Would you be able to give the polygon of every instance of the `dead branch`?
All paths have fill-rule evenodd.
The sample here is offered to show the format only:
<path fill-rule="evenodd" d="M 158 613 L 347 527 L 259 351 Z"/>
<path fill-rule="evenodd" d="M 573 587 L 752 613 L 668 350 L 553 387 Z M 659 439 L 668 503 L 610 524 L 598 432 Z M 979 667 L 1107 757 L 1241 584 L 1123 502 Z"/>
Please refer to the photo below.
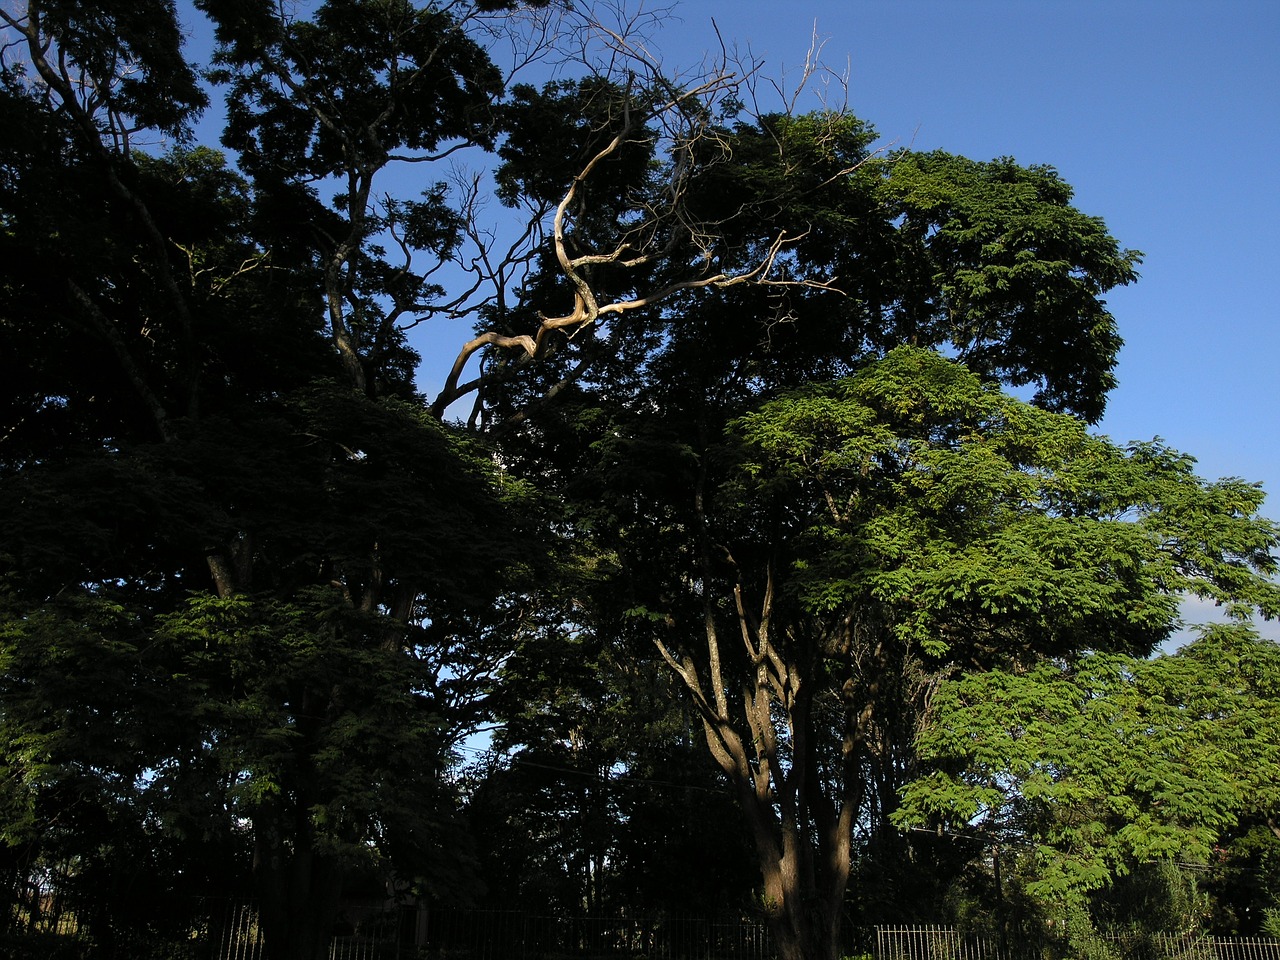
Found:
<path fill-rule="evenodd" d="M 535 323 L 521 332 L 497 329 L 483 331 L 463 344 L 431 408 L 438 418 L 461 397 L 483 390 L 506 373 L 503 365 L 485 368 L 469 380 L 462 379 L 471 357 L 482 351 L 517 350 L 525 363 L 543 358 L 551 341 L 566 342 L 606 320 L 657 307 L 684 292 L 747 285 L 804 288 L 841 294 L 838 277 L 788 275 L 782 268 L 785 253 L 807 237 L 807 231 L 778 230 L 762 247 L 755 261 L 734 269 L 716 268 L 727 227 L 755 210 L 747 201 L 721 222 L 708 222 L 693 215 L 689 193 L 695 178 L 714 164 L 731 160 L 732 144 L 717 118 L 722 107 L 750 99 L 756 120 L 767 113 L 757 89 L 761 63 L 748 53 L 727 49 L 721 39 L 718 60 L 704 65 L 699 76 L 669 75 L 652 50 L 639 18 L 610 7 L 618 22 L 609 25 L 589 20 L 573 33 L 579 70 L 612 82 L 623 93 L 622 104 L 610 117 L 616 126 L 611 137 L 584 161 L 571 178 L 547 223 L 547 209 L 533 210 L 519 238 L 501 257 L 493 258 L 493 237 L 472 224 L 466 233 L 477 251 L 469 268 L 488 290 L 486 301 L 467 300 L 467 307 L 507 302 L 511 273 L 500 266 L 518 262 L 527 277 L 540 243 L 553 254 L 573 306 L 563 314 L 538 314 Z M 662 188 L 636 200 L 635 218 L 622 225 L 604 248 L 589 242 L 576 227 L 588 185 L 627 144 L 644 141 L 660 149 L 666 167 Z M 847 115 L 847 73 L 837 75 L 821 62 L 823 43 L 816 32 L 794 88 L 776 86 L 788 115 L 798 110 L 800 94 L 818 86 L 825 113 L 831 113 L 829 137 L 837 136 L 838 121 Z M 633 276 L 656 266 L 665 267 L 665 275 L 649 290 L 643 288 L 612 300 L 604 298 L 596 280 L 603 268 Z M 814 190 L 851 175 L 891 149 L 885 146 L 864 159 L 835 171 Z M 478 209 L 469 199 L 466 212 L 473 215 Z"/>

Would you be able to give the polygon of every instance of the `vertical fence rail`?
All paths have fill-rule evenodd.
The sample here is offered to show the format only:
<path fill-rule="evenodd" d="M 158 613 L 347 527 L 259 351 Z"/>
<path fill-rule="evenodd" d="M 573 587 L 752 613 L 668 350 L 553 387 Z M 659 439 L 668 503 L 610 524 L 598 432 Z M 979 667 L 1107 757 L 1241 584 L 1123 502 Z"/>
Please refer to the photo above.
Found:
<path fill-rule="evenodd" d="M 229 902 L 225 908 L 224 921 L 221 925 L 214 953 L 215 960 L 260 960 L 263 954 L 264 944 L 256 910 L 251 904 L 242 902 Z"/>
<path fill-rule="evenodd" d="M 772 943 L 763 924 L 748 921 L 650 917 L 554 917 L 504 911 L 473 911 L 441 909 L 428 911 L 424 946 L 430 954 L 439 953 L 464 960 L 541 960 L 545 958 L 643 958 L 647 960 L 773 960 Z"/>
<path fill-rule="evenodd" d="M 951 927 L 922 925 L 896 927 L 875 927 L 875 960 L 1032 960 L 1041 956 L 1040 947 L 1028 944 L 1001 945 L 995 937 L 963 933 Z M 1280 939 L 1264 938 L 1216 938 L 1191 935 L 1159 934 L 1143 938 L 1112 935 L 1095 936 L 1092 940 L 1104 949 L 1102 953 L 1123 960 L 1280 960 Z"/>

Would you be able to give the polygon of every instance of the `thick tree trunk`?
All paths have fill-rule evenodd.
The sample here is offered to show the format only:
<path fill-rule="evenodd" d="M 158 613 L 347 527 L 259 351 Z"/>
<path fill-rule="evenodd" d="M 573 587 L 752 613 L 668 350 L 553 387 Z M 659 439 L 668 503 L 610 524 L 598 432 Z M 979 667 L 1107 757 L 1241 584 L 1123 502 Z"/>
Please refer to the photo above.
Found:
<path fill-rule="evenodd" d="M 781 856 L 771 863 L 761 856 L 761 867 L 766 879 L 764 902 L 768 922 L 779 960 L 839 960 L 841 949 L 839 904 L 843 902 L 847 877 L 818 868 L 812 859 L 817 852 L 808 848 L 808 841 L 784 827 L 782 831 Z"/>
<path fill-rule="evenodd" d="M 283 809 L 276 800 L 263 805 L 255 819 L 254 874 L 259 896 L 259 911 L 269 960 L 326 960 L 343 884 L 343 871 L 337 863 L 316 850 L 310 816 L 305 804 L 295 804 L 291 810 Z M 285 825 L 290 818 L 294 821 L 291 828 Z"/>
<path fill-rule="evenodd" d="M 326 960 L 342 887 L 341 870 L 328 859 L 304 849 L 287 864 L 257 871 L 260 896 L 260 916 L 265 937 L 267 955 L 272 960 Z"/>
<path fill-rule="evenodd" d="M 813 799 L 793 794 L 780 799 L 780 793 L 795 783 L 782 776 L 772 789 L 761 789 L 750 774 L 755 768 L 745 754 L 743 741 L 728 729 L 705 725 L 710 748 L 737 789 L 754 843 L 763 883 L 761 900 L 780 960 L 837 960 L 841 955 L 841 912 L 848 880 L 852 817 L 847 809 L 830 824 L 826 835 L 815 839 L 811 827 L 799 825 L 794 817 L 780 819 L 778 810 L 805 811 Z"/>
<path fill-rule="evenodd" d="M 839 960 L 841 953 L 838 920 L 825 916 L 825 910 L 821 908 L 806 913 L 802 906 L 798 911 L 790 909 L 792 905 L 788 904 L 788 908 L 777 915 L 769 917 L 769 925 L 779 960 Z"/>

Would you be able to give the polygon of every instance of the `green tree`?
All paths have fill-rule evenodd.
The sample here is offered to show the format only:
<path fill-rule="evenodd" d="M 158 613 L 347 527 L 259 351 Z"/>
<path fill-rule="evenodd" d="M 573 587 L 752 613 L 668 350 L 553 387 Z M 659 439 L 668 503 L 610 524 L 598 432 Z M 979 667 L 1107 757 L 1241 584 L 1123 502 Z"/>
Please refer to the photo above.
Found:
<path fill-rule="evenodd" d="M 849 375 L 901 342 L 956 353 L 989 379 L 1037 387 L 1041 405 L 1099 416 L 1119 340 L 1099 296 L 1134 277 L 1137 254 L 1122 250 L 1101 224 L 1070 206 L 1070 189 L 1051 169 L 1022 169 L 1008 160 L 984 164 L 939 154 L 879 159 L 869 151 L 875 132 L 850 115 L 774 115 L 732 121 L 716 130 L 734 162 L 698 162 L 695 144 L 689 214 L 698 223 L 719 223 L 709 267 L 729 276 L 767 261 L 759 282 L 711 289 L 690 286 L 613 322 L 594 339 L 579 340 L 511 384 L 495 383 L 485 396 L 509 464 L 568 499 L 575 538 L 597 555 L 608 586 L 583 599 L 590 628 L 629 639 L 631 651 L 656 638 L 686 650 L 725 601 L 733 606 L 725 549 L 754 569 L 740 575 L 758 619 L 769 590 L 763 561 L 768 523 L 790 523 L 789 507 L 754 514 L 739 507 L 738 461 L 746 454 L 729 425 L 787 391 Z M 915 709 L 935 683 L 932 670 L 886 660 L 875 686 L 880 694 L 876 753 L 858 749 L 861 790 L 846 823 L 877 832 L 914 764 Z M 793 886 L 787 906 L 776 888 L 766 898 L 788 950 L 822 955 L 832 949 L 849 865 L 835 852 L 820 896 Z M 785 855 L 766 830 L 755 834 L 765 876 L 795 875 L 795 864 L 812 859 L 805 845 L 822 831 L 798 823 L 799 846 Z M 1078 351 L 1064 349 L 1044 331 L 1090 330 L 1091 341 Z M 558 273 L 545 263 L 530 287 L 552 289 Z M 1017 262 L 1018 285 L 994 276 L 1004 261 Z M 705 685 L 716 657 L 704 653 L 694 671 Z M 820 919 L 811 924 L 800 905 L 822 902 Z M 986 239 L 975 248 L 954 240 L 976 230 Z M 739 557 L 738 537 L 754 543 L 750 557 Z M 770 786 L 752 802 L 768 813 Z M 986 293 L 972 275 L 990 268 Z M 831 831 L 826 849 L 838 852 L 843 842 Z M 1150 643 L 1164 627 L 1154 627 L 1137 642 Z M 758 733 L 742 730 L 743 744 L 757 743 Z M 994 631 L 986 643 L 1005 645 Z"/>
<path fill-rule="evenodd" d="M 904 822 L 1000 830 L 1036 851 L 1036 863 L 1025 884 L 1029 893 L 1054 912 L 1089 903 L 1099 927 L 1115 927 L 1117 922 L 1104 908 L 1145 864 L 1178 861 L 1210 865 L 1233 830 L 1254 823 L 1275 831 L 1280 732 L 1280 648 L 1241 623 L 1203 628 L 1200 637 L 1174 653 L 1148 660 L 1103 653 L 1045 662 L 1023 673 L 978 673 L 943 685 L 934 701 L 934 714 L 921 742 L 923 752 L 943 769 L 908 786 L 900 816 Z M 1207 922 L 1208 905 L 1184 921 L 1195 930 Z M 1151 909 L 1132 912 L 1151 923 Z"/>
<path fill-rule="evenodd" d="M 623 630 L 651 638 L 692 697 L 713 756 L 734 787 L 750 827 L 764 884 L 762 899 L 783 956 L 835 956 L 856 824 L 875 831 L 896 806 L 896 791 L 918 772 L 911 744 L 941 679 L 955 670 L 1028 669 L 1043 659 L 1090 648 L 1147 653 L 1173 629 L 1182 592 L 1276 609 L 1275 589 L 1265 580 L 1277 531 L 1255 515 L 1261 494 L 1246 483 L 1203 484 L 1184 458 L 1152 444 L 1123 450 L 1088 434 L 1081 420 L 1014 401 L 960 366 L 919 348 L 900 348 L 848 378 L 787 393 L 735 421 L 715 448 L 675 455 L 655 439 L 675 429 L 670 421 L 652 427 L 647 446 L 637 435 L 607 443 L 619 485 L 609 492 L 636 515 L 617 514 L 611 536 L 618 572 L 612 605 Z M 692 514 L 677 498 L 692 498 Z"/>
<path fill-rule="evenodd" d="M 246 182 L 209 149 L 180 147 L 157 157 L 132 148 L 160 132 L 180 139 L 203 98 L 182 55 L 171 3 L 85 13 L 77 4 L 32 3 L 3 19 L 26 61 L 5 61 L 2 105 L 15 136 L 3 162 L 3 242 L 16 267 L 3 284 L 5 364 L 14 369 L 0 468 L 8 515 L 0 546 L 5 621 L 0 716 L 5 732 L 5 860 L 18 887 L 36 870 L 56 869 L 104 957 L 129 948 L 146 922 L 127 902 L 148 865 L 167 892 L 222 892 L 252 870 L 274 956 L 320 956 L 344 877 L 362 862 L 426 884 L 448 859 L 453 799 L 440 780 L 449 747 L 472 721 L 498 655 L 491 645 L 522 566 L 537 560 L 515 502 L 524 496 L 483 451 L 415 405 L 396 332 L 359 340 L 360 379 L 324 317 L 329 268 L 304 245 L 290 244 L 277 193 Z"/>

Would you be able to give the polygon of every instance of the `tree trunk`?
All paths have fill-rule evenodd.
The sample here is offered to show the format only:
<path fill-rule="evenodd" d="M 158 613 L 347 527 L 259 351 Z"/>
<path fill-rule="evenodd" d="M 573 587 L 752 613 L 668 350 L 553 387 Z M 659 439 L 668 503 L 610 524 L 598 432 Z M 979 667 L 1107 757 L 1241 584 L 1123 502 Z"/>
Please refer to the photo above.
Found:
<path fill-rule="evenodd" d="M 840 817 L 826 842 L 811 840 L 809 827 L 798 825 L 794 820 L 780 821 L 773 791 L 762 796 L 754 782 L 737 771 L 753 769 L 748 765 L 721 764 L 736 786 L 754 843 L 763 881 L 762 902 L 779 960 L 837 960 L 841 955 L 841 911 L 848 880 L 848 856 L 841 856 L 851 842 L 851 817 Z M 717 737 L 710 723 L 706 727 L 713 754 L 728 761 L 742 749 L 742 740 L 728 736 Z M 792 796 L 786 805 L 795 812 L 804 808 L 803 799 Z M 783 777 L 776 790 L 785 789 Z"/>
<path fill-rule="evenodd" d="M 297 805 L 292 812 L 283 811 L 273 802 L 255 820 L 254 874 L 259 892 L 259 914 L 265 938 L 267 956 L 272 960 L 326 960 L 342 889 L 343 871 L 332 859 L 315 851 L 306 805 Z M 292 844 L 281 842 L 283 830 L 277 817 L 291 816 L 297 821 L 289 834 Z"/>
<path fill-rule="evenodd" d="M 838 890 L 821 890 L 811 871 L 805 869 L 803 851 L 802 846 L 806 841 L 796 837 L 789 841 L 784 840 L 781 859 L 768 870 L 780 879 L 780 896 L 771 896 L 766 892 L 766 915 L 780 960 L 839 960 L 841 953 L 839 912 L 831 909 L 831 903 L 842 903 L 845 884 L 840 881 Z"/>

